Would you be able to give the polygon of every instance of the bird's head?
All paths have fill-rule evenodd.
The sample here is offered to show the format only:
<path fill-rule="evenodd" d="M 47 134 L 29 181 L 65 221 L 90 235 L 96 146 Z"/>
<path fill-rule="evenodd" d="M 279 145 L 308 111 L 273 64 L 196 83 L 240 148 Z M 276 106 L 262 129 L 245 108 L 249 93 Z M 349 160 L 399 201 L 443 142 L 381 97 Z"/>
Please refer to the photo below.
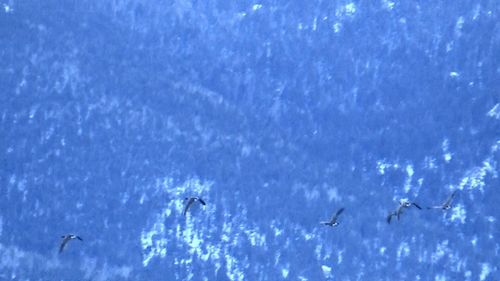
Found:
<path fill-rule="evenodd" d="M 411 205 L 411 204 L 408 199 L 404 198 L 402 199 L 400 199 L 400 205 L 407 207 Z"/>

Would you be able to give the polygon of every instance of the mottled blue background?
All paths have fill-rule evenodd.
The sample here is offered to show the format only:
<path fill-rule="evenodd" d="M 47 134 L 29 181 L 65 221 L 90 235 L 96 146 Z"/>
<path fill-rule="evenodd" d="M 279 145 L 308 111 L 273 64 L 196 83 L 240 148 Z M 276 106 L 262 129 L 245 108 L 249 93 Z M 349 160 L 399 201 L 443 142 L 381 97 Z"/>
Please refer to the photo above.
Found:
<path fill-rule="evenodd" d="M 0 0 L 0 280 L 426 280 L 500 280 L 500 179 L 500 2 L 496 0 L 474 1 L 391 1 L 387 0 L 331 1 L 106 0 L 42 1 Z M 407 198 L 427 207 L 441 202 L 454 190 L 460 190 L 450 211 L 410 209 L 391 226 L 384 221 L 387 213 L 397 207 L 400 198 Z M 199 194 L 208 202 L 206 207 L 196 205 L 184 219 L 182 197 Z M 340 207 L 346 208 L 336 229 L 318 224 Z M 63 254 L 57 254 L 61 234 L 76 233 L 86 241 L 71 241 Z"/>

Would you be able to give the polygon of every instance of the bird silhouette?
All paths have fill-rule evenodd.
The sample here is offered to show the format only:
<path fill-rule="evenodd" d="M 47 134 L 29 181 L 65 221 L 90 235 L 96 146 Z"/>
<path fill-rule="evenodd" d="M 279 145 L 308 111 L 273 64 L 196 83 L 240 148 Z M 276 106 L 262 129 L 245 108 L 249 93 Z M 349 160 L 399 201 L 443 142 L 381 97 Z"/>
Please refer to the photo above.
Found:
<path fill-rule="evenodd" d="M 344 211 L 344 208 L 340 208 L 336 213 L 334 213 L 330 220 L 331 221 L 325 221 L 319 222 L 322 224 L 328 226 L 336 226 L 340 223 L 337 220 L 339 215 Z"/>
<path fill-rule="evenodd" d="M 406 209 L 412 206 L 414 206 L 419 209 L 421 210 L 422 208 L 417 204 L 416 203 L 405 200 L 400 200 L 400 204 L 396 210 L 392 212 L 389 213 L 386 219 L 389 225 L 393 216 L 396 216 L 399 222 L 400 216 L 404 211 Z"/>
<path fill-rule="evenodd" d="M 458 190 L 456 190 L 451 193 L 443 204 L 436 206 L 427 207 L 427 209 L 438 209 L 447 210 L 451 208 L 451 203 L 457 191 Z"/>
<path fill-rule="evenodd" d="M 80 237 L 76 235 L 71 234 L 61 236 L 62 240 L 63 239 L 60 246 L 59 251 L 60 254 L 64 249 L 66 245 L 70 240 L 77 239 L 81 241 L 83 241 L 84 240 Z"/>
<path fill-rule="evenodd" d="M 188 197 L 184 199 L 186 203 L 185 207 L 183 211 L 183 215 L 186 216 L 187 212 L 194 202 L 199 201 L 202 205 L 206 205 L 205 201 L 198 197 Z"/>

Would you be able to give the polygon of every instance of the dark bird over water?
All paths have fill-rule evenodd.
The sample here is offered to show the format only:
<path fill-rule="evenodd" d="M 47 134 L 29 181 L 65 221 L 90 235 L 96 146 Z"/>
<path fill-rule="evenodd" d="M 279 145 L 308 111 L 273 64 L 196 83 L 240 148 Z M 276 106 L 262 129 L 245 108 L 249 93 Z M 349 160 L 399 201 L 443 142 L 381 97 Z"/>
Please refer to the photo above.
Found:
<path fill-rule="evenodd" d="M 185 207 L 183 211 L 183 215 L 186 216 L 187 212 L 191 206 L 194 202 L 199 201 L 202 205 L 206 205 L 205 201 L 198 197 L 188 197 L 190 198 L 185 198 L 184 200 L 186 203 Z"/>
<path fill-rule="evenodd" d="M 412 202 L 405 200 L 400 200 L 400 204 L 398 208 L 394 211 L 389 213 L 386 220 L 389 225 L 393 216 L 396 216 L 399 222 L 399 220 L 401 215 L 405 209 L 411 207 L 412 205 L 419 209 L 423 209 L 420 206 L 413 202 Z"/>
<path fill-rule="evenodd" d="M 67 234 L 69 235 L 64 235 L 60 237 L 63 238 L 63 239 L 60 246 L 59 251 L 60 254 L 64 249 L 66 245 L 70 240 L 77 239 L 81 241 L 83 241 L 84 240 L 80 237 L 72 234 Z"/>
<path fill-rule="evenodd" d="M 321 224 L 329 226 L 336 226 L 340 223 L 337 222 L 338 217 L 344 210 L 344 208 L 340 208 L 332 217 L 330 220 L 331 221 L 324 221 L 320 222 Z"/>
<path fill-rule="evenodd" d="M 426 209 L 438 209 L 447 210 L 451 208 L 451 203 L 457 191 L 456 189 L 452 194 L 450 194 L 446 200 L 442 205 L 429 207 Z"/>

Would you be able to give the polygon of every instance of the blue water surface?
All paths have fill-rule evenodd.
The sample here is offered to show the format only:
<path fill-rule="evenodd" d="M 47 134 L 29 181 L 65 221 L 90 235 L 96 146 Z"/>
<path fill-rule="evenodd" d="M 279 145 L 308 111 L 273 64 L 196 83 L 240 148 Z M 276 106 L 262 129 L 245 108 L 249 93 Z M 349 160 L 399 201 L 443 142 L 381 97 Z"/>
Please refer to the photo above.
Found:
<path fill-rule="evenodd" d="M 411 1 L 369 0 L 324 1 L 116 0 L 40 1 L 0 0 L 0 280 L 295 280 L 308 281 L 331 280 L 500 280 L 500 2 L 496 0 Z M 412 200 L 424 209 L 411 208 L 387 225 L 386 216 L 397 208 L 401 199 Z M 182 214 L 185 196 L 201 196 L 208 205 L 195 204 L 185 218 Z M 61 235 L 71 233 L 81 236 L 84 241 L 70 241 L 62 253 L 58 253 Z M 458 191 L 449 210 L 426 210 L 428 206 L 440 205 L 454 190 Z M 319 224 L 341 207 L 345 208 L 335 228 Z"/>

